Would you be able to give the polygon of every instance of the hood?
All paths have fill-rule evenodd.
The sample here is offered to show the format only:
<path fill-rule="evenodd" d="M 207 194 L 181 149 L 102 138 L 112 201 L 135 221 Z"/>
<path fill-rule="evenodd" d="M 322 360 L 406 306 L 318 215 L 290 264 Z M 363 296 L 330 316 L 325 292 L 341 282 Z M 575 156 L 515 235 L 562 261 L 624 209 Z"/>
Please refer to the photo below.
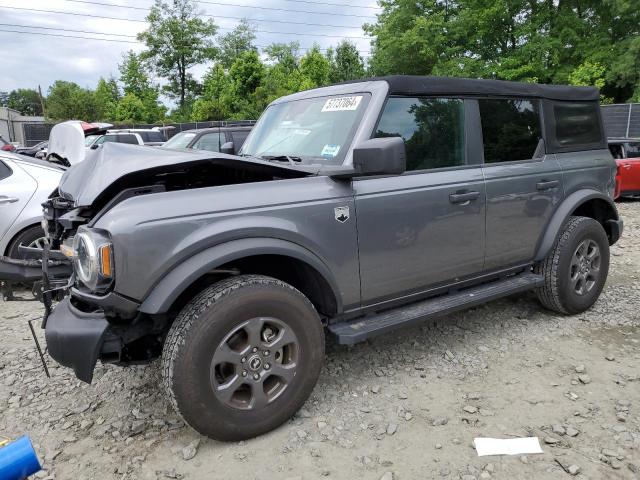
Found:
<path fill-rule="evenodd" d="M 81 162 L 85 159 L 86 154 L 85 141 L 84 143 L 85 136 L 98 134 L 106 132 L 112 126 L 111 124 L 99 123 L 90 124 L 85 122 L 73 120 L 57 124 L 52 128 L 49 139 L 48 150 L 48 155 L 53 156 L 60 160 L 66 161 L 70 165 L 74 165 Z"/>
<path fill-rule="evenodd" d="M 60 194 L 66 198 L 74 201 L 75 207 L 102 206 L 124 190 L 140 187 L 153 187 L 165 191 L 290 178 L 296 178 L 317 174 L 319 169 L 311 166 L 290 166 L 247 157 L 234 156 L 211 152 L 176 150 L 115 143 L 106 143 L 96 149 L 87 150 L 85 160 L 71 167 L 64 175 L 59 187 Z"/>

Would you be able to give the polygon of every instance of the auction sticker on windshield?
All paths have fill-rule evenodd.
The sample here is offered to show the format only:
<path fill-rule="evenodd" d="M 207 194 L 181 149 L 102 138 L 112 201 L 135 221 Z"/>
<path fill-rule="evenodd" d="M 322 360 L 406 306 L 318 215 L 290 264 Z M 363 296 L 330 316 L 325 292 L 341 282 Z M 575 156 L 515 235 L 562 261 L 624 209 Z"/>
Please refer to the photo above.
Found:
<path fill-rule="evenodd" d="M 346 111 L 355 111 L 358 107 L 363 97 L 364 96 L 349 96 L 345 97 L 331 98 L 326 101 L 322 109 L 323 113 L 329 112 Z"/>
<path fill-rule="evenodd" d="M 322 151 L 321 155 L 325 157 L 336 157 L 338 154 L 340 150 L 340 145 L 325 145 Z"/>

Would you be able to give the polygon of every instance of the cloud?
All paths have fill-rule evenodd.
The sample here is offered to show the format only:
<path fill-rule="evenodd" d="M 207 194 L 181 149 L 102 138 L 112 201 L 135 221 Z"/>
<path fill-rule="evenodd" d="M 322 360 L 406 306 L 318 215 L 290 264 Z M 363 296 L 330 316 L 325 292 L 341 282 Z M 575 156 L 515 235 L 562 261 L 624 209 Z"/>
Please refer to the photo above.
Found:
<path fill-rule="evenodd" d="M 0 91 L 8 91 L 18 88 L 36 88 L 40 84 L 45 92 L 56 79 L 73 81 L 82 86 L 94 88 L 100 77 L 118 76 L 117 66 L 125 52 L 130 49 L 140 51 L 144 46 L 134 43 L 121 43 L 40 35 L 0 32 L 2 71 L 0 78 Z M 199 5 L 202 11 L 213 16 L 220 29 L 219 34 L 224 34 L 237 24 L 239 20 L 224 17 L 247 18 L 258 30 L 256 44 L 266 45 L 276 42 L 298 41 L 304 49 L 316 44 L 324 48 L 337 44 L 343 37 L 365 37 L 360 27 L 363 23 L 372 21 L 377 10 L 360 8 L 360 6 L 375 6 L 375 1 L 358 0 L 357 6 L 327 6 L 284 0 L 216 0 L 223 6 L 204 2 Z M 128 20 L 144 20 L 145 11 L 75 2 L 68 0 L 0 0 L 0 7 L 0 30 L 17 30 L 26 32 L 83 37 L 91 36 L 104 38 L 105 36 L 50 30 L 50 28 L 119 34 L 108 38 L 124 41 L 136 40 L 125 36 L 134 36 L 145 28 L 147 24 Z M 125 6 L 150 7 L 153 0 L 94 0 L 99 2 Z M 57 11 L 120 18 L 124 20 L 113 20 L 74 15 L 53 14 L 23 10 L 19 8 Z M 359 38 L 351 40 L 364 52 L 370 49 L 368 40 Z M 312 23 L 338 25 L 343 27 L 312 26 L 277 22 Z M 325 14 L 293 13 L 289 10 L 323 12 Z M 256 7 L 282 8 L 288 11 L 263 10 Z M 204 67 L 193 69 L 196 76 L 202 75 Z M 232 6 L 227 4 L 245 5 L 249 7 Z M 341 3 L 336 0 L 332 0 L 328 3 Z"/>

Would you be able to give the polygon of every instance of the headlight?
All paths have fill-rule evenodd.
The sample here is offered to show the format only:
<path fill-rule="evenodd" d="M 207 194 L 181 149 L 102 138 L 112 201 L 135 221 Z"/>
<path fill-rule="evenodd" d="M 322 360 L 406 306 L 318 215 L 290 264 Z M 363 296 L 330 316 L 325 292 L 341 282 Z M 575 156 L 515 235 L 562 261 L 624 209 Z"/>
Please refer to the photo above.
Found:
<path fill-rule="evenodd" d="M 114 278 L 112 245 L 107 235 L 98 232 L 81 226 L 74 238 L 73 249 L 74 267 L 77 278 L 83 285 L 93 291 L 104 291 L 110 286 Z"/>

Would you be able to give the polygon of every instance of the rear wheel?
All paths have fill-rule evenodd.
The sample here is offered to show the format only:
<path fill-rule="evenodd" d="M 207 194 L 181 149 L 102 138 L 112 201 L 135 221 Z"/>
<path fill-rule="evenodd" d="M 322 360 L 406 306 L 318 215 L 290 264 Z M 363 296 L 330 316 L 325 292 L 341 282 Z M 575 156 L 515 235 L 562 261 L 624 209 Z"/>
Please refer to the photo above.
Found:
<path fill-rule="evenodd" d="M 272 430 L 293 416 L 310 395 L 317 381 L 324 357 L 324 332 L 319 316 L 307 298 L 291 286 L 273 278 L 252 275 L 235 277 L 221 282 L 206 289 L 184 308 L 170 329 L 163 352 L 162 365 L 165 389 L 175 409 L 190 426 L 200 433 L 219 440 L 239 440 L 254 437 Z"/>
<path fill-rule="evenodd" d="M 601 224 L 595 220 L 587 217 L 571 217 L 564 227 L 551 252 L 545 260 L 536 266 L 535 271 L 544 276 L 544 285 L 537 290 L 538 298 L 546 308 L 564 314 L 575 314 L 585 311 L 597 301 L 607 279 L 609 266 L 609 245 L 607 236 Z"/>

